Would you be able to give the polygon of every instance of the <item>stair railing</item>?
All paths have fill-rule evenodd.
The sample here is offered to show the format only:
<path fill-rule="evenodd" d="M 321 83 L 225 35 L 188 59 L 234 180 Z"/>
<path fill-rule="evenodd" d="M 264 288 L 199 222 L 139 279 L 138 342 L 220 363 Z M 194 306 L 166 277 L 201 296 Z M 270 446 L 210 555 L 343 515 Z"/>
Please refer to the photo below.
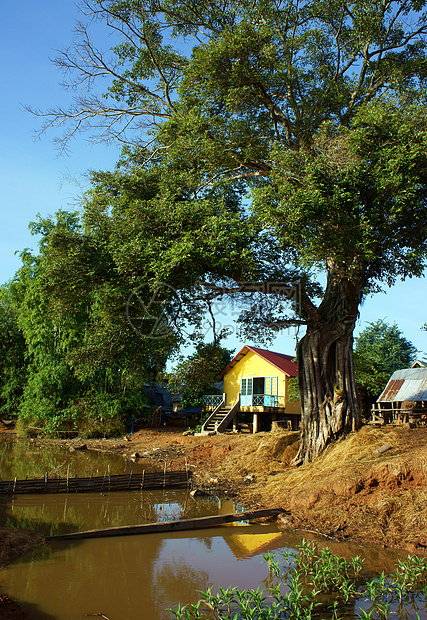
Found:
<path fill-rule="evenodd" d="M 218 404 L 220 404 L 223 398 L 223 395 L 218 394 L 210 395 L 207 394 L 202 396 L 202 399 L 205 407 L 211 407 L 215 408 Z"/>
<path fill-rule="evenodd" d="M 206 431 L 206 426 L 216 414 L 219 411 L 225 406 L 226 395 L 224 393 L 223 396 L 222 400 L 219 405 L 215 408 L 211 414 L 207 419 L 202 426 L 202 432 Z"/>
<path fill-rule="evenodd" d="M 227 428 L 231 421 L 238 412 L 240 408 L 240 394 L 238 394 L 237 399 L 233 406 L 219 423 L 216 430 L 218 433 L 221 432 Z"/>

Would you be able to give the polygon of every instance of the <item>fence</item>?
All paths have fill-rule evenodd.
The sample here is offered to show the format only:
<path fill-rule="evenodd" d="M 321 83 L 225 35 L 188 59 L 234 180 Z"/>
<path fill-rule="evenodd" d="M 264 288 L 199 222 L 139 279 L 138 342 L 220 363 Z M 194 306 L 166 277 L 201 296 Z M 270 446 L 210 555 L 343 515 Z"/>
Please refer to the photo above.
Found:
<path fill-rule="evenodd" d="M 224 397 L 224 396 L 220 394 L 215 394 L 217 395 L 205 395 L 202 397 L 205 407 L 214 408 L 218 407 L 222 402 Z"/>

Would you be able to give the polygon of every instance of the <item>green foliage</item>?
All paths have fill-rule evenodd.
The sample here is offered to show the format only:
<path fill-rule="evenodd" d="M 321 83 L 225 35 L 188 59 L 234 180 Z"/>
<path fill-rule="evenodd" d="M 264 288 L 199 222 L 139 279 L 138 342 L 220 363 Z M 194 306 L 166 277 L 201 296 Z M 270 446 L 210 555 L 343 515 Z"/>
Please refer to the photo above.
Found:
<path fill-rule="evenodd" d="M 228 0 L 219 8 L 204 0 L 194 9 L 184 2 L 88 2 L 86 10 L 111 21 L 124 40 L 113 49 L 117 61 L 107 96 L 124 105 L 123 115 L 115 115 L 106 102 L 92 108 L 84 97 L 76 105 L 90 122 L 109 117 L 108 130 L 101 121 L 102 134 L 118 135 L 138 147 L 124 149 L 121 173 L 97 175 L 91 211 L 98 223 L 108 221 L 121 237 L 120 221 L 129 233 L 127 243 L 118 244 L 116 260 L 122 272 L 129 267 L 183 289 L 199 278 L 233 285 L 237 279 L 300 282 L 302 305 L 285 309 L 280 301 L 270 315 L 263 304 L 249 313 L 248 330 L 263 336 L 271 324 L 314 323 L 320 319 L 311 303 L 320 292 L 307 270 L 323 269 L 342 283 L 340 294 L 359 298 L 379 285 L 422 272 L 426 247 L 424 193 L 427 170 L 425 96 L 425 26 L 420 14 L 424 3 L 391 1 L 386 11 L 381 2 L 351 2 L 351 8 L 331 2 L 251 3 L 244 0 Z M 57 62 L 74 70 L 75 84 L 97 74 L 77 49 L 74 58 L 69 50 Z M 113 127 L 124 119 L 135 128 L 134 136 Z M 58 123 L 68 122 L 75 114 L 48 113 Z M 143 135 L 154 120 L 154 134 Z M 415 17 L 410 23 L 402 18 L 410 13 Z M 336 304 L 327 297 L 326 308 Z"/>
<path fill-rule="evenodd" d="M 125 403 L 119 394 L 113 393 L 89 391 L 82 398 L 76 399 L 70 407 L 70 414 L 75 426 L 82 437 L 96 437 L 121 436 L 127 429 L 126 419 L 130 417 Z"/>
<path fill-rule="evenodd" d="M 403 335 L 396 324 L 390 325 L 381 319 L 368 325 L 355 340 L 354 364 L 356 379 L 359 384 L 365 387 L 369 396 L 378 396 L 386 386 L 387 382 L 394 371 L 409 367 L 416 357 L 417 350 Z"/>
<path fill-rule="evenodd" d="M 96 52 L 84 23 L 79 28 L 80 38 L 57 59 L 78 93 L 71 108 L 48 111 L 45 127 L 66 126 L 65 141 L 84 128 L 93 129 L 100 139 L 116 138 L 127 144 L 115 173 L 95 173 L 93 192 L 87 197 L 83 230 L 50 234 L 55 286 L 59 298 L 60 276 L 69 278 L 68 309 L 74 296 L 81 311 L 86 311 L 84 293 L 91 295 L 88 334 L 74 365 L 88 377 L 112 342 L 121 344 L 120 314 L 108 311 L 103 300 L 147 282 L 153 291 L 160 281 L 179 291 L 179 304 L 172 293 L 164 299 L 168 319 L 179 306 L 182 325 L 192 324 L 197 335 L 206 307 L 203 300 L 230 295 L 247 304 L 241 320 L 242 334 L 258 340 L 276 336 L 278 330 L 294 324 L 308 328 L 297 351 L 303 416 L 303 445 L 309 459 L 331 439 L 359 425 L 360 417 L 351 362 L 352 332 L 365 294 L 424 271 L 427 248 L 427 135 L 426 86 L 427 74 L 425 0 L 374 0 L 290 2 L 230 0 L 215 4 L 208 0 L 192 3 L 182 0 L 84 0 L 87 25 L 107 23 L 120 39 L 108 59 Z M 292 299 L 265 290 L 247 297 L 241 294 L 240 282 L 282 282 L 299 291 Z M 154 366 L 180 340 L 176 333 L 162 351 L 153 346 Z M 331 406 L 323 428 L 313 420 L 326 403 Z M 332 392 L 344 376 L 349 377 L 339 404 Z M 91 90 L 101 75 L 103 80 L 104 97 L 95 96 Z M 326 273 L 325 291 L 316 280 L 319 270 Z M 314 388 L 303 377 L 319 377 Z M 309 353 L 318 343 L 322 350 Z"/>
<path fill-rule="evenodd" d="M 14 416 L 20 403 L 27 376 L 28 361 L 25 340 L 17 322 L 18 316 L 18 309 L 14 298 L 12 285 L 5 285 L 0 288 L 0 375 L 1 379 L 0 388 L 0 414 L 4 417 Z"/>
<path fill-rule="evenodd" d="M 338 129 L 331 123 L 325 122 L 313 137 L 315 153 L 300 150 L 296 153 L 280 150 L 274 153 L 276 163 L 271 174 L 272 182 L 256 192 L 255 204 L 266 226 L 276 221 L 275 230 L 285 246 L 295 249 L 300 261 L 308 267 L 321 267 L 325 260 L 331 261 L 337 274 L 356 283 L 361 276 L 365 294 L 370 289 L 374 290 L 379 282 L 394 283 L 398 277 L 405 278 L 408 274 L 421 275 L 425 261 L 426 239 L 423 232 L 419 235 L 415 227 L 419 225 L 424 231 L 426 212 L 421 206 L 424 200 L 421 194 L 427 167 L 424 158 L 426 139 L 423 105 L 405 106 L 400 98 L 361 107 L 355 115 L 350 126 Z M 396 238 L 403 240 L 396 244 Z"/>
<path fill-rule="evenodd" d="M 299 390 L 299 386 L 298 377 L 288 377 L 288 399 L 290 402 L 299 400 L 300 396 Z M 292 361 L 297 361 L 296 358 Z"/>
<path fill-rule="evenodd" d="M 4 350 L 0 397 L 3 408 L 18 413 L 21 421 L 20 428 L 28 432 L 62 433 L 72 431 L 88 436 L 116 435 L 125 432 L 127 420 L 145 409 L 146 402 L 142 386 L 160 370 L 176 341 L 173 337 L 149 342 L 143 348 L 139 336 L 129 322 L 126 313 L 126 302 L 132 292 L 133 282 L 117 276 L 115 263 L 105 237 L 84 232 L 77 214 L 59 212 L 55 218 L 40 219 L 32 225 L 32 231 L 42 235 L 38 257 L 24 251 L 21 256 L 23 264 L 8 289 L 3 288 L 0 309 L 4 315 Z M 14 377 L 14 384 L 7 377 Z"/>
<path fill-rule="evenodd" d="M 196 407 L 203 406 L 202 396 L 205 394 L 220 394 L 221 392 L 215 385 L 221 378 L 220 374 L 226 367 L 232 358 L 232 352 L 220 346 L 218 342 L 208 343 L 209 344 L 199 343 L 196 347 L 195 353 L 186 359 L 182 359 L 175 369 L 166 376 L 169 389 L 178 393 L 182 392 L 181 401 L 184 407 Z"/>
<path fill-rule="evenodd" d="M 214 277 L 250 277 L 252 260 L 251 242 L 255 233 L 240 203 L 240 192 L 231 188 L 206 188 L 198 197 L 194 195 L 194 184 L 200 180 L 190 171 L 185 171 L 186 178 L 179 179 L 180 170 L 174 172 L 159 166 L 151 166 L 148 170 L 135 163 L 136 152 L 124 159 L 114 173 L 94 173 L 92 177 L 94 185 L 85 205 L 84 220 L 95 239 L 101 238 L 106 245 L 119 276 L 133 278 L 135 285 L 144 282 L 165 283 L 185 292 L 192 289 L 200 276 L 209 273 Z M 184 295 L 182 302 L 193 303 Z"/>
<path fill-rule="evenodd" d="M 269 553 L 264 556 L 270 574 L 265 581 L 266 591 L 260 589 L 240 590 L 236 587 L 218 588 L 218 594 L 212 594 L 212 588 L 205 592 L 200 592 L 202 598 L 195 604 L 180 607 L 171 613 L 178 620 L 221 620 L 231 618 L 238 620 L 311 620 L 317 618 L 335 620 L 343 615 L 358 611 L 356 618 L 364 619 L 373 618 L 377 620 L 389 617 L 389 611 L 397 618 L 407 618 L 415 596 L 421 604 L 425 599 L 424 587 L 427 582 L 427 560 L 409 556 L 407 562 L 400 562 L 396 573 L 387 577 L 383 573 L 380 578 L 367 581 L 362 575 L 362 560 L 357 556 L 349 561 L 333 555 L 328 548 L 319 549 L 312 543 L 304 541 L 296 553 L 283 553 L 278 556 Z M 370 601 L 371 610 L 365 611 L 366 600 Z"/>
<path fill-rule="evenodd" d="M 137 147 L 126 147 L 120 164 L 123 172 L 96 174 L 92 212 L 98 225 L 110 221 L 112 231 L 127 226 L 128 243 L 118 243 L 116 261 L 122 270 L 130 264 L 133 271 L 151 269 L 157 280 L 185 286 L 199 278 L 265 278 L 298 279 L 308 295 L 314 287 L 305 269 L 324 269 L 366 291 L 422 271 L 426 246 L 425 184 L 427 171 L 425 98 L 426 70 L 426 47 L 423 37 L 427 29 L 422 17 L 424 2 L 392 0 L 389 4 L 356 0 L 348 6 L 333 2 L 290 2 L 283 6 L 271 1 L 226 0 L 219 8 L 204 0 L 197 3 L 197 10 L 182 1 L 125 2 L 85 2 L 86 13 L 113 24 L 122 41 L 112 50 L 115 62 L 105 100 L 79 99 L 73 114 L 48 112 L 50 123 L 67 124 L 84 113 L 89 126 L 98 122 L 102 135 L 118 135 Z M 85 38 L 58 58 L 59 65 L 69 69 L 76 86 L 98 76 L 94 54 L 81 54 L 87 43 Z M 111 98 L 124 107 L 116 116 L 107 101 Z M 119 128 L 125 119 L 134 134 Z M 105 75 L 106 58 L 99 61 Z M 108 117 L 108 128 L 101 120 Z"/>

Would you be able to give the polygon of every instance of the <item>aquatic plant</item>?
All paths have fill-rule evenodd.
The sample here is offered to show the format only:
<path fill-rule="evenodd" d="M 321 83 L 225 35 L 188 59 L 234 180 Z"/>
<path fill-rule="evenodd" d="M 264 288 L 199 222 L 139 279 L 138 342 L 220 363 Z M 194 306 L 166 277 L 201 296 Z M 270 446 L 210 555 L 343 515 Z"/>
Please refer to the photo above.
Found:
<path fill-rule="evenodd" d="M 427 594 L 427 559 L 411 556 L 404 562 L 399 562 L 395 573 L 387 576 L 383 573 L 377 578 L 368 580 L 362 575 L 363 561 L 358 555 L 349 560 L 336 556 L 327 548 L 319 548 L 312 542 L 303 541 L 295 552 L 285 551 L 279 554 L 266 553 L 263 557 L 269 573 L 264 583 L 265 588 L 239 590 L 235 587 L 221 588 L 215 593 L 210 589 L 198 593 L 202 596 L 196 603 L 170 610 L 176 620 L 338 620 L 350 616 L 359 620 L 385 620 L 390 617 L 420 620 L 417 611 L 419 605 L 425 606 Z"/>

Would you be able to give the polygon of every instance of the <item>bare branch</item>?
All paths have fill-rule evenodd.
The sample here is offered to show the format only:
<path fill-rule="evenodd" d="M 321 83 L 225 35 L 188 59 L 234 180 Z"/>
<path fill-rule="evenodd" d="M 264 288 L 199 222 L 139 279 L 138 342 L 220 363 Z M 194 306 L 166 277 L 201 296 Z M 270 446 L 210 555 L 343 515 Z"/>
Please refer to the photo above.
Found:
<path fill-rule="evenodd" d="M 76 42 L 66 50 L 60 51 L 53 62 L 67 77 L 61 85 L 64 89 L 81 93 L 68 108 L 59 107 L 43 111 L 28 106 L 24 107 L 36 116 L 45 119 L 37 135 L 42 134 L 53 128 L 64 128 L 63 135 L 54 139 L 61 152 L 67 150 L 69 141 L 78 133 L 89 132 L 92 142 L 115 140 L 129 145 L 141 145 L 148 129 L 157 129 L 159 120 L 170 118 L 174 113 L 173 93 L 178 83 L 185 63 L 171 55 L 164 62 L 159 56 L 164 53 L 155 49 L 143 26 L 139 27 L 136 23 L 112 11 L 105 2 L 95 3 L 88 0 L 83 0 L 82 11 L 89 24 L 77 23 L 75 31 Z M 133 61 L 132 57 L 127 61 L 112 54 L 108 57 L 95 46 L 88 32 L 88 25 L 95 20 L 104 20 L 112 31 L 116 33 L 134 50 L 136 60 L 141 49 L 141 41 L 151 61 L 152 73 L 158 77 L 159 83 L 147 78 L 144 83 L 139 77 L 135 77 L 127 65 Z M 107 94 L 99 95 L 94 93 L 94 88 L 103 83 Z M 112 100 L 120 98 L 120 104 L 112 104 Z M 116 85 L 120 95 L 115 94 Z"/>
<path fill-rule="evenodd" d="M 138 107 L 128 106 L 108 106 L 96 96 L 75 98 L 72 106 L 67 109 L 60 107 L 44 112 L 27 106 L 25 109 L 38 117 L 46 119 L 38 133 L 38 137 L 53 128 L 66 128 L 63 136 L 57 138 L 56 142 L 62 152 L 66 150 L 69 142 L 77 133 L 89 132 L 96 128 L 96 134 L 92 141 L 95 142 L 117 140 L 123 143 L 141 146 L 141 137 L 150 129 L 156 129 L 158 125 L 156 119 L 163 119 L 170 118 L 169 114 L 163 113 L 155 106 Z M 133 133 L 132 138 L 128 138 L 126 132 L 132 126 Z"/>
<path fill-rule="evenodd" d="M 276 103 L 275 104 L 270 95 L 261 83 L 256 83 L 254 87 L 260 96 L 265 106 L 268 110 L 273 121 L 276 127 L 277 122 L 280 122 L 284 128 L 288 144 L 290 147 L 294 146 L 294 142 L 292 135 L 293 126 L 289 118 Z"/>

